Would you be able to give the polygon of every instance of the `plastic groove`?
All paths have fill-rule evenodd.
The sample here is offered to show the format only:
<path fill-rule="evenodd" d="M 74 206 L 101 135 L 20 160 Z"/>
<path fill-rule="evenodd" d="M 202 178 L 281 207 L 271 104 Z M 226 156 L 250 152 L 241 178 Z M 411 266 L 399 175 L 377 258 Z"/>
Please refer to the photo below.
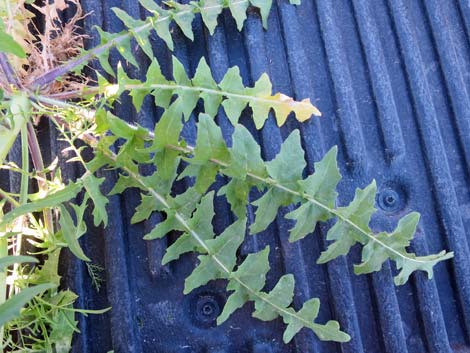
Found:
<path fill-rule="evenodd" d="M 102 236 L 105 246 L 84 239 L 84 250 L 94 258 L 103 251 L 108 280 L 105 284 L 112 312 L 99 320 L 93 316 L 79 319 L 86 335 L 76 339 L 74 352 L 87 353 L 111 350 L 117 352 L 265 352 L 368 352 L 451 353 L 468 349 L 468 338 L 463 327 L 470 319 L 470 269 L 466 236 L 469 224 L 465 217 L 467 184 L 463 151 L 468 138 L 461 127 L 468 112 L 464 102 L 468 97 L 470 78 L 467 74 L 470 8 L 466 2 L 402 2 L 402 9 L 395 1 L 357 2 L 332 2 L 305 0 L 298 8 L 279 0 L 270 13 L 268 31 L 263 30 L 257 12 L 251 10 L 242 32 L 238 32 L 228 10 L 221 14 L 214 36 L 210 36 L 197 15 L 193 25 L 195 42 L 188 40 L 174 27 L 175 54 L 192 74 L 202 55 L 207 57 L 216 81 L 233 65 L 239 65 L 245 84 L 250 84 L 263 72 L 270 74 L 275 90 L 301 98 L 310 97 L 323 113 L 323 117 L 299 124 L 290 119 L 280 132 L 271 118 L 262 132 L 256 132 L 246 111 L 241 120 L 262 143 L 263 156 L 269 160 L 275 156 L 283 139 L 294 128 L 300 128 L 310 174 L 313 165 L 333 144 L 338 144 L 340 168 L 344 178 L 340 185 L 341 202 L 350 201 L 356 186 L 362 187 L 374 177 L 382 186 L 394 182 L 405 190 L 406 199 L 399 209 L 380 212 L 376 223 L 380 229 L 394 226 L 396 217 L 413 208 L 423 212 L 421 226 L 427 237 L 421 232 L 413 242 L 416 252 L 424 254 L 444 248 L 457 251 L 457 258 L 436 268 L 435 281 L 430 281 L 421 273 L 414 275 L 409 285 L 394 289 L 390 276 L 395 271 L 386 264 L 382 272 L 369 276 L 352 276 L 352 264 L 358 261 L 356 248 L 350 255 L 325 266 L 314 265 L 329 226 L 321 224 L 319 232 L 301 241 L 301 249 L 285 241 L 291 224 L 279 216 L 264 234 L 256 236 L 247 235 L 241 256 L 271 244 L 271 271 L 267 286 L 284 272 L 294 272 L 297 282 L 296 301 L 306 294 L 321 298 L 321 320 L 337 319 L 354 340 L 342 346 L 322 341 L 302 330 L 295 342 L 286 346 L 280 342 L 283 322 L 264 323 L 252 318 L 250 306 L 239 309 L 225 325 L 207 329 L 194 324 L 191 318 L 192 295 L 182 296 L 183 279 L 195 265 L 196 257 L 188 256 L 173 264 L 169 275 L 159 265 L 167 240 L 145 241 L 140 238 L 158 221 L 158 214 L 143 224 L 126 227 L 119 206 L 126 206 L 125 214 L 132 213 L 138 194 L 126 193 L 122 203 L 114 197 L 110 217 L 116 224 Z M 119 31 L 122 27 L 109 9 L 115 5 L 138 15 L 137 1 L 84 1 L 85 10 L 94 9 L 94 13 L 85 20 L 85 33 L 92 33 L 91 25 L 104 23 L 107 31 Z M 75 277 L 73 259 L 67 259 L 71 267 L 64 280 L 84 297 L 84 307 L 101 308 L 102 293 L 96 294 L 88 283 L 86 273 L 77 274 L 84 280 Z M 146 99 L 141 113 L 134 115 L 123 100 L 123 117 L 151 128 L 160 109 L 154 109 L 151 97 Z M 153 48 L 165 74 L 170 74 L 171 56 L 162 40 L 152 35 Z M 224 283 L 218 281 L 201 288 L 201 296 L 217 293 L 225 297 Z M 230 213 L 217 205 L 216 233 L 232 219 Z M 229 143 L 232 129 L 221 109 L 217 118 Z M 196 134 L 193 118 L 182 134 L 189 143 L 195 142 Z M 111 62 L 116 65 L 119 57 L 113 49 Z M 252 221 L 255 208 L 248 207 L 248 218 Z M 139 55 L 139 64 L 146 66 L 148 59 Z M 434 36 L 431 46 L 427 36 Z M 88 39 L 95 44 L 97 36 Z M 466 92 L 456 92 L 460 86 Z"/>
<path fill-rule="evenodd" d="M 422 316 L 427 346 L 430 353 L 451 353 L 452 350 L 449 344 L 449 341 L 443 317 L 441 305 L 439 303 L 439 294 L 437 290 L 435 281 L 429 281 L 426 275 L 422 273 L 414 274 L 414 281 L 416 288 L 416 293 L 419 305 L 419 309 Z M 423 235 L 421 230 L 420 233 L 413 243 L 414 250 L 419 254 L 425 254 L 430 252 L 425 241 L 424 233 Z"/>
<path fill-rule="evenodd" d="M 134 300 L 129 284 L 128 267 L 126 250 L 125 233 L 122 222 L 123 218 L 121 214 L 121 203 L 118 196 L 111 196 L 108 210 L 113 210 L 110 215 L 108 225 L 104 230 L 103 235 L 105 239 L 105 260 L 107 275 L 106 281 L 107 285 L 109 302 L 113 309 L 111 310 L 110 315 L 113 348 L 117 352 L 143 352 L 139 335 L 135 331 L 137 327 L 135 320 L 135 310 L 133 307 Z M 113 178 L 110 177 L 111 172 L 108 172 L 106 184 L 109 187 Z"/>
<path fill-rule="evenodd" d="M 346 54 L 343 50 L 342 37 L 335 20 L 335 14 L 332 4 L 320 0 L 317 4 L 317 8 L 321 32 L 324 40 L 328 61 L 328 67 L 330 71 L 335 90 L 335 95 L 341 129 L 341 133 L 344 139 L 345 150 L 348 160 L 348 168 L 356 172 L 367 174 L 368 165 L 367 156 L 363 133 L 360 123 L 359 115 L 351 79 L 351 74 L 347 65 L 348 61 Z"/>
<path fill-rule="evenodd" d="M 391 82 L 382 47 L 383 47 L 376 21 L 372 13 L 373 2 L 353 2 L 354 10 L 356 14 L 355 18 L 357 23 L 361 41 L 364 47 L 364 51 L 369 71 L 370 78 L 379 115 L 379 119 L 383 137 L 385 154 L 389 163 L 403 156 L 406 152 L 401 129 L 400 121 L 397 110 Z"/>
<path fill-rule="evenodd" d="M 372 282 L 377 303 L 377 305 L 384 346 L 387 353 L 407 353 L 408 351 L 405 335 L 403 330 L 401 314 L 397 298 L 395 294 L 395 290 L 389 262 L 387 262 L 383 265 L 382 270 L 372 275 Z"/>
<path fill-rule="evenodd" d="M 465 24 L 464 28 L 465 28 L 467 39 L 467 44 L 469 44 L 470 46 L 470 3 L 467 2 L 469 1 L 462 0 L 458 0 L 458 4 L 461 16 L 462 16 L 463 21 Z"/>
<path fill-rule="evenodd" d="M 470 97 L 464 76 L 468 77 L 470 74 L 469 68 L 464 65 L 460 57 L 470 49 L 462 40 L 459 41 L 458 34 L 463 30 L 459 25 L 459 21 L 456 21 L 456 15 L 453 16 L 446 11 L 450 4 L 446 4 L 432 0 L 423 2 L 427 10 L 430 24 L 433 31 L 433 35 L 436 42 L 436 48 L 439 54 L 440 64 L 443 68 L 443 73 L 453 109 L 453 118 L 456 120 L 462 147 L 464 151 L 463 155 L 466 159 L 468 169 L 470 170 L 470 112 L 468 105 L 470 101 Z M 449 18 L 452 18 L 452 25 L 450 27 Z M 456 42 L 461 45 L 457 48 Z"/>
<path fill-rule="evenodd" d="M 449 247 L 455 253 L 455 258 L 452 262 L 455 270 L 455 282 L 457 286 L 461 303 L 462 312 L 465 318 L 467 335 L 470 335 L 470 255 L 463 225 L 456 198 L 455 190 L 451 187 L 452 183 L 444 147 L 436 119 L 436 114 L 431 97 L 423 65 L 423 61 L 419 52 L 416 48 L 419 47 L 413 35 L 413 27 L 407 15 L 405 5 L 399 1 L 392 1 L 390 5 L 398 33 L 410 86 L 410 90 L 414 100 L 414 108 L 416 112 L 416 117 L 421 131 L 422 141 L 427 157 L 428 167 L 432 176 L 435 187 L 434 192 L 439 205 L 442 220 L 446 230 Z"/>

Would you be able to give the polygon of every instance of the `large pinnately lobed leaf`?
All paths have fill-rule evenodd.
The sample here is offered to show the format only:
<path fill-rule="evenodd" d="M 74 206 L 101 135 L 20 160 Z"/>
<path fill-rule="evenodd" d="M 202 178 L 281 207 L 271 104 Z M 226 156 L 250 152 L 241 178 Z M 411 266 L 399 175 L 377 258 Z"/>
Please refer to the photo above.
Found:
<path fill-rule="evenodd" d="M 404 284 L 413 271 L 424 270 L 432 277 L 432 269 L 438 262 L 452 257 L 452 253 L 442 253 L 426 256 L 418 256 L 406 250 L 416 230 L 419 217 L 414 213 L 404 216 L 393 233 L 374 233 L 368 225 L 375 210 L 374 205 L 376 190 L 375 181 L 363 189 L 358 189 L 354 198 L 347 206 L 337 207 L 337 186 L 341 178 L 336 161 L 337 149 L 333 147 L 320 162 L 315 163 L 315 172 L 304 177 L 306 164 L 298 130 L 294 130 L 282 144 L 280 152 L 273 160 L 266 162 L 261 157 L 258 145 L 248 130 L 239 124 L 235 126 L 231 146 L 227 145 L 219 128 L 212 117 L 206 114 L 200 114 L 195 147 L 189 146 L 179 136 L 185 109 L 168 109 L 153 132 L 145 134 L 141 127 L 114 128 L 112 119 L 108 122 L 112 131 L 120 132 L 118 137 L 128 141 L 121 145 L 126 147 L 130 142 L 142 139 L 136 144 L 143 146 L 143 141 L 154 141 L 149 147 L 139 151 L 155 158 L 142 158 L 154 162 L 156 170 L 151 176 L 140 177 L 132 159 L 133 152 L 127 147 L 120 148 L 116 156 L 108 158 L 112 167 L 119 167 L 123 172 L 118 182 L 120 191 L 128 187 L 138 187 L 142 192 L 142 202 L 136 209 L 133 221 L 138 222 L 148 218 L 152 211 L 164 212 L 167 218 L 155 227 L 145 238 L 158 239 L 175 230 L 180 235 L 167 250 L 162 263 L 174 261 L 187 252 L 198 252 L 198 263 L 185 282 L 184 293 L 188 293 L 210 281 L 224 279 L 228 281 L 227 290 L 231 293 L 217 322 L 221 325 L 237 310 L 250 301 L 254 303 L 254 317 L 267 321 L 281 317 L 287 325 L 283 341 L 288 342 L 303 328 L 310 328 L 321 340 L 348 341 L 350 336 L 340 330 L 339 322 L 316 323 L 319 301 L 312 297 L 298 311 L 292 307 L 295 284 L 293 275 L 284 275 L 270 291 L 264 290 L 269 269 L 269 247 L 249 255 L 241 262 L 237 254 L 247 232 L 247 219 L 246 208 L 250 202 L 250 189 L 257 188 L 263 195 L 252 203 L 257 208 L 253 225 L 249 229 L 250 234 L 264 231 L 275 218 L 280 207 L 293 205 L 295 209 L 285 216 L 296 223 L 290 231 L 290 241 L 297 241 L 313 233 L 318 223 L 335 219 L 334 224 L 327 233 L 328 247 L 317 261 L 323 263 L 348 253 L 354 244 L 362 244 L 362 262 L 354 267 L 357 274 L 379 271 L 384 261 L 394 260 L 400 272 L 395 279 L 396 284 Z M 229 183 L 219 192 L 230 203 L 237 220 L 218 236 L 212 229 L 212 220 L 215 214 L 213 204 L 215 195 L 214 191 L 207 192 L 215 181 L 217 174 L 227 177 Z M 171 196 L 171 185 L 175 180 L 190 177 L 194 183 L 184 193 Z M 175 162 L 169 174 L 161 169 L 161 156 L 171 152 Z M 181 161 L 186 164 L 180 175 L 176 172 Z M 113 154 L 108 150 L 102 153 Z"/>
<path fill-rule="evenodd" d="M 262 128 L 269 115 L 270 111 L 274 111 L 277 124 L 282 127 L 290 113 L 294 113 L 297 120 L 302 122 L 312 117 L 312 115 L 321 116 L 319 111 L 307 98 L 299 101 L 280 93 L 272 94 L 272 85 L 267 75 L 263 74 L 256 82 L 253 87 L 245 87 L 242 81 L 238 67 L 232 67 L 227 72 L 219 84 L 215 82 L 205 58 L 201 59 L 196 70 L 194 77 L 190 80 L 181 62 L 173 56 L 173 80 L 167 80 L 161 72 L 158 62 L 155 58 L 147 71 L 145 82 L 128 77 L 121 65 L 118 66 L 117 85 L 120 89 L 112 89 L 116 85 L 103 84 L 101 90 L 106 91 L 114 91 L 119 95 L 125 91 L 129 91 L 136 109 L 140 110 L 144 97 L 150 94 L 154 96 L 156 105 L 166 109 L 170 106 L 173 97 L 178 97 L 172 105 L 177 105 L 187 121 L 199 100 L 203 100 L 206 114 L 213 118 L 222 105 L 231 123 L 236 125 L 243 110 L 248 106 L 252 109 L 255 125 L 258 129 Z"/>

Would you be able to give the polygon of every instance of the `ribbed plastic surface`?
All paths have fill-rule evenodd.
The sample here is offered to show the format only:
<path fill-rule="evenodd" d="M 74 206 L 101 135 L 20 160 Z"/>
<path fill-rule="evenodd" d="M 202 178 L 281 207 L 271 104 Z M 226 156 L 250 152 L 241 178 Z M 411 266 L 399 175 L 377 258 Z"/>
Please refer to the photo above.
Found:
<path fill-rule="evenodd" d="M 271 117 L 262 131 L 256 132 L 247 113 L 241 120 L 259 139 L 265 159 L 273 158 L 290 130 L 299 127 L 311 173 L 313 164 L 333 145 L 338 145 L 343 180 L 340 185 L 340 204 L 346 204 L 352 199 L 355 187 L 363 187 L 374 178 L 378 184 L 377 213 L 372 222 L 379 229 L 392 230 L 399 218 L 411 210 L 418 210 L 423 216 L 412 248 L 421 255 L 447 249 L 455 252 L 455 259 L 436 266 L 434 280 L 428 281 L 423 273 L 414 274 L 407 285 L 395 287 L 392 281 L 394 270 L 388 263 L 376 275 L 360 276 L 353 275 L 353 264 L 359 261 L 359 249 L 324 266 L 315 265 L 316 258 L 325 247 L 326 226 L 304 240 L 293 244 L 287 243 L 288 231 L 293 226 L 281 217 L 263 233 L 248 239 L 241 252 L 253 252 L 270 243 L 272 268 L 268 280 L 268 287 L 284 272 L 293 273 L 298 283 L 295 300 L 297 306 L 310 297 L 319 297 L 322 303 L 320 320 L 337 319 L 353 339 L 342 345 L 320 341 L 305 329 L 288 346 L 282 343 L 282 322 L 264 323 L 250 317 L 252 307 L 246 306 L 220 327 L 214 324 L 226 298 L 223 282 L 210 284 L 187 296 L 183 296 L 183 280 L 196 264 L 196 257 L 191 255 L 164 267 L 160 265 L 167 241 L 143 241 L 143 237 L 159 219 L 158 214 L 144 224 L 128 225 L 139 196 L 134 190 L 110 200 L 110 226 L 105 231 L 95 230 L 83 240 L 86 251 L 93 261 L 104 265 L 106 282 L 99 293 L 93 288 L 85 265 L 67 257 L 66 283 L 81 295 L 79 305 L 88 308 L 114 307 L 108 315 L 80 319 L 81 334 L 75 338 L 74 352 L 192 352 L 228 353 L 249 352 L 313 352 L 320 353 L 349 352 L 432 353 L 470 352 L 470 253 L 467 239 L 470 231 L 470 3 L 465 0 L 422 0 L 358 1 L 302 0 L 302 6 L 295 7 L 282 0 L 275 4 L 269 18 L 269 30 L 264 32 L 257 12 L 251 11 L 242 33 L 237 32 L 235 23 L 228 13 L 221 15 L 215 35 L 210 37 L 199 18 L 194 24 L 195 40 L 191 43 L 175 28 L 176 54 L 192 75 L 201 55 L 206 57 L 217 80 L 233 65 L 238 65 L 247 85 L 267 71 L 273 82 L 274 89 L 300 99 L 309 97 L 323 113 L 323 117 L 299 125 L 292 119 L 279 131 Z M 120 31 L 122 26 L 109 9 L 115 5 L 135 16 L 146 16 L 136 1 L 82 0 L 85 12 L 94 11 L 85 21 L 87 33 L 92 34 L 92 25 L 98 24 L 108 31 Z M 148 98 L 137 116 L 125 100 L 117 113 L 122 117 L 152 128 L 160 113 Z M 232 221 L 225 200 L 218 200 L 215 227 L 218 232 Z M 170 73 L 171 57 L 163 41 L 154 37 L 154 49 L 165 71 Z M 217 118 L 229 141 L 232 128 L 222 111 Z M 188 140 L 195 141 L 195 127 L 191 125 L 184 131 Z"/>

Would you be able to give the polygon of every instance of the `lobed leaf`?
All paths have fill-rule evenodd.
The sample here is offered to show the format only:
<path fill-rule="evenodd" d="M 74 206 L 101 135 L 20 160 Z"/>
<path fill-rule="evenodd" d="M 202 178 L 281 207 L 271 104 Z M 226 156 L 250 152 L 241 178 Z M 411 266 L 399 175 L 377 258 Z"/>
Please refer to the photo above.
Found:
<path fill-rule="evenodd" d="M 106 179 L 104 178 L 97 178 L 92 173 L 88 173 L 81 179 L 86 190 L 88 194 L 93 202 L 94 206 L 93 214 L 95 226 L 99 226 L 102 222 L 105 227 L 108 222 L 108 215 L 106 209 L 106 205 L 110 202 L 100 191 L 100 187 Z"/>
<path fill-rule="evenodd" d="M 3 216 L 0 220 L 0 227 L 3 227 L 9 224 L 19 217 L 30 213 L 42 211 L 43 209 L 52 208 L 57 206 L 74 198 L 82 188 L 82 185 L 79 183 L 70 183 L 62 189 L 46 196 L 29 203 L 24 204 L 17 207 Z"/>
<path fill-rule="evenodd" d="M 244 239 L 246 226 L 246 219 L 242 219 L 237 221 L 225 229 L 223 233 L 214 239 L 207 240 L 206 244 L 210 250 L 210 253 L 206 255 L 200 255 L 198 258 L 200 262 L 191 275 L 186 278 L 185 283 L 184 294 L 188 294 L 193 290 L 207 283 L 212 280 L 219 279 L 226 279 L 229 275 L 222 267 L 230 271 L 232 270 L 236 263 L 237 258 L 236 255 L 237 251 Z"/>
<path fill-rule="evenodd" d="M 51 284 L 41 284 L 35 286 L 22 289 L 20 292 L 12 296 L 7 300 L 4 303 L 0 304 L 0 327 L 3 327 L 3 325 L 19 316 L 21 309 L 30 301 L 36 296 L 47 290 L 56 287 Z"/>
<path fill-rule="evenodd" d="M 347 207 L 335 207 L 337 195 L 336 188 L 341 178 L 336 161 L 337 148 L 332 148 L 320 162 L 315 163 L 315 172 L 304 179 L 303 174 L 306 164 L 298 130 L 293 131 L 282 145 L 280 153 L 271 161 L 263 162 L 256 144 L 250 133 L 243 127 L 237 125 L 232 137 L 233 143 L 227 154 L 220 130 L 215 124 L 209 125 L 210 118 L 204 116 L 198 126 L 198 136 L 209 136 L 224 148 L 224 156 L 219 160 L 216 152 L 206 145 L 206 141 L 198 140 L 194 149 L 179 147 L 179 151 L 185 155 L 195 155 L 199 145 L 204 146 L 204 165 L 194 157 L 184 159 L 191 164 L 186 169 L 200 168 L 215 171 L 231 179 L 218 193 L 226 197 L 237 217 L 244 218 L 251 188 L 265 189 L 265 193 L 251 204 L 257 207 L 254 223 L 250 226 L 250 233 L 256 233 L 265 230 L 278 214 L 278 208 L 292 204 L 299 205 L 285 217 L 296 222 L 290 233 L 290 241 L 295 241 L 303 238 L 314 231 L 317 223 L 336 218 L 336 222 L 327 233 L 327 240 L 332 241 L 320 257 L 317 263 L 324 263 L 349 252 L 351 247 L 357 243 L 363 246 L 363 262 L 355 267 L 356 273 L 367 273 L 379 270 L 384 261 L 390 259 L 394 261 L 400 271 L 395 280 L 396 284 L 404 284 L 412 272 L 419 270 L 426 271 L 432 278 L 432 269 L 438 262 L 451 258 L 454 254 L 444 252 L 427 256 L 418 256 L 406 250 L 415 232 L 418 218 L 415 212 L 400 221 L 398 227 L 392 234 L 382 233 L 375 234 L 369 227 L 370 219 L 375 210 L 376 185 L 374 181 L 364 189 L 357 189 L 355 198 Z M 205 189 L 215 180 L 214 171 L 205 182 Z M 204 175 L 194 174 L 197 182 Z"/>
<path fill-rule="evenodd" d="M 77 221 L 77 224 L 74 222 L 71 215 L 65 206 L 61 205 L 59 207 L 61 216 L 59 222 L 61 229 L 62 234 L 71 252 L 78 258 L 84 261 L 91 261 L 85 254 L 82 249 L 78 241 L 81 236 L 86 233 L 87 228 L 86 224 L 84 220 L 84 213 L 86 209 L 87 205 L 88 198 L 85 198 L 81 206 L 73 205 L 72 206 L 74 210 Z"/>
<path fill-rule="evenodd" d="M 267 75 L 263 74 L 253 87 L 244 87 L 238 67 L 231 67 L 218 85 L 212 76 L 207 62 L 202 58 L 196 70 L 194 77 L 190 79 L 181 63 L 177 58 L 173 57 L 173 80 L 167 80 L 161 72 L 158 62 L 154 59 L 148 70 L 145 82 L 129 78 L 120 65 L 118 68 L 118 86 L 117 95 L 127 90 L 131 92 L 135 108 L 139 111 L 143 97 L 151 93 L 155 98 L 155 104 L 164 108 L 168 108 L 173 96 L 178 96 L 174 104 L 181 110 L 187 121 L 200 98 L 203 100 L 206 114 L 213 118 L 222 104 L 230 121 L 235 125 L 246 106 L 250 106 L 253 111 L 253 118 L 257 128 L 261 129 L 268 117 L 271 109 L 275 112 L 275 117 L 279 126 L 283 125 L 290 113 L 294 112 L 298 121 L 305 121 L 313 115 L 321 115 L 317 108 L 311 104 L 309 99 L 298 101 L 279 93 L 272 95 L 272 85 Z"/>

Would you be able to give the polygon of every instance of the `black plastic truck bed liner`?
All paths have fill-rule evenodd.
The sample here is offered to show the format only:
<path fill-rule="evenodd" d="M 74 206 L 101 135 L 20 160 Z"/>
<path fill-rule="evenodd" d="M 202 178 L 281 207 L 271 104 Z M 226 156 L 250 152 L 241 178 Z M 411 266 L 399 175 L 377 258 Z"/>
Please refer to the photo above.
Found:
<path fill-rule="evenodd" d="M 64 256 L 64 281 L 81 296 L 77 305 L 86 308 L 113 307 L 107 315 L 82 317 L 80 323 L 81 334 L 74 339 L 74 352 L 208 352 L 213 353 L 310 352 L 323 353 L 346 352 L 435 353 L 470 352 L 470 253 L 468 244 L 470 221 L 470 2 L 463 0 L 302 0 L 300 7 L 281 0 L 275 2 L 265 31 L 255 10 L 251 11 L 241 33 L 229 13 L 221 15 L 214 35 L 210 36 L 199 17 L 194 23 L 195 40 L 191 42 L 174 28 L 175 54 L 192 76 L 201 56 L 205 56 L 218 82 L 230 66 L 239 66 L 246 85 L 267 71 L 275 89 L 298 99 L 310 98 L 324 115 L 301 124 L 292 119 L 280 130 L 272 117 L 258 133 L 247 113 L 240 121 L 258 136 L 265 159 L 273 158 L 291 129 L 299 128 L 310 169 L 332 145 L 339 145 L 339 158 L 343 179 L 339 186 L 340 204 L 347 204 L 352 198 L 356 187 L 363 187 L 376 178 L 379 191 L 376 204 L 379 211 L 372 221 L 379 229 L 393 230 L 399 217 L 415 209 L 422 214 L 418 233 L 412 244 L 416 253 L 425 254 L 445 249 L 455 252 L 455 258 L 436 266 L 434 280 L 427 280 L 425 273 L 415 273 L 405 286 L 395 287 L 393 283 L 394 265 L 385 264 L 381 271 L 372 275 L 353 275 L 353 264 L 360 260 L 359 249 L 326 265 L 317 265 L 316 260 L 325 246 L 325 226 L 314 236 L 292 244 L 286 241 L 291 224 L 281 216 L 264 232 L 248 239 L 241 252 L 252 252 L 269 244 L 275 250 L 268 285 L 285 272 L 294 273 L 298 286 L 295 299 L 296 305 L 311 297 L 321 299 L 320 322 L 336 319 L 353 339 L 344 345 L 321 341 L 305 329 L 287 346 L 282 343 L 283 324 L 280 319 L 267 323 L 252 319 L 249 304 L 218 328 L 214 323 L 227 297 L 223 282 L 212 282 L 187 296 L 183 296 L 183 282 L 198 260 L 192 254 L 167 266 L 159 265 L 167 244 L 165 240 L 146 241 L 141 238 L 160 219 L 157 214 L 145 223 L 130 225 L 129 220 L 139 199 L 138 192 L 127 191 L 123 197 L 113 197 L 109 206 L 110 224 L 106 230 L 94 229 L 84 240 L 84 248 L 94 262 L 103 266 L 105 282 L 98 292 L 92 284 L 86 266 L 70 256 Z M 92 12 L 85 20 L 85 32 L 90 35 L 90 45 L 98 41 L 92 25 L 99 25 L 109 32 L 123 29 L 110 8 L 120 7 L 135 17 L 146 15 L 137 1 L 83 0 L 84 11 Z M 125 100 L 118 110 L 120 116 L 148 127 L 154 126 L 161 112 L 148 99 L 138 115 Z M 162 41 L 155 37 L 152 42 L 164 72 L 170 73 L 171 55 Z M 214 225 L 217 232 L 232 221 L 229 210 L 223 202 L 216 205 L 217 215 Z M 217 119 L 228 139 L 232 128 L 222 110 Z M 190 126 L 184 131 L 187 141 L 195 141 L 195 129 Z M 141 64 L 148 64 L 142 53 Z"/>

